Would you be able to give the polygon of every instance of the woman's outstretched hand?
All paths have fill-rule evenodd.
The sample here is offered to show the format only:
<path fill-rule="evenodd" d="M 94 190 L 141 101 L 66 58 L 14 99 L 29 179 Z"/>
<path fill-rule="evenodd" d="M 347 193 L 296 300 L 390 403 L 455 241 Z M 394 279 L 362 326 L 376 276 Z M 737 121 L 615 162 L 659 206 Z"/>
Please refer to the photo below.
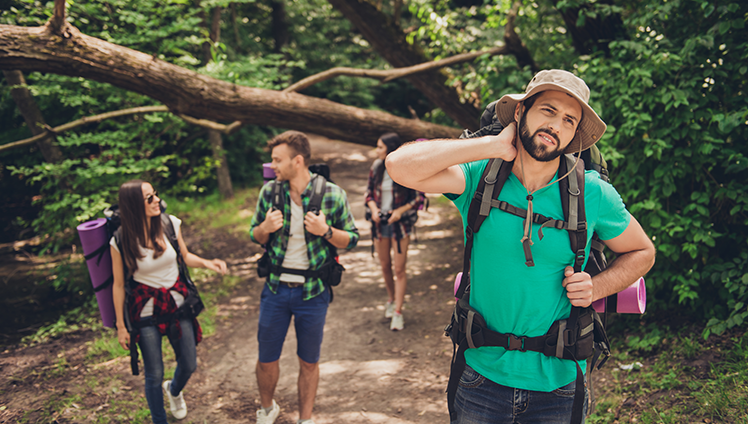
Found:
<path fill-rule="evenodd" d="M 209 260 L 211 261 L 206 260 L 205 267 L 221 274 L 221 275 L 225 275 L 227 272 L 227 265 L 224 260 L 219 259 L 215 258 L 217 259 Z"/>

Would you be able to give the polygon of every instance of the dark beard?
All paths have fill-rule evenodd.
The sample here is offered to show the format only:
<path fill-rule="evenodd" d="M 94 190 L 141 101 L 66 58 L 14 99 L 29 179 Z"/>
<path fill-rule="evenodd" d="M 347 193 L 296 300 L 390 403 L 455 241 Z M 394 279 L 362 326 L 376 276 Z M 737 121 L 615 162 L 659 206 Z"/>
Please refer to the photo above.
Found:
<path fill-rule="evenodd" d="M 520 130 L 519 137 L 526 152 L 534 159 L 541 162 L 550 162 L 557 158 L 564 152 L 560 150 L 560 142 L 556 136 L 546 129 L 541 128 L 537 130 L 530 136 L 526 121 L 526 115 L 522 115 L 520 122 Z M 555 150 L 548 151 L 539 143 L 534 143 L 535 136 L 541 132 L 546 133 L 554 139 L 557 142 Z"/>

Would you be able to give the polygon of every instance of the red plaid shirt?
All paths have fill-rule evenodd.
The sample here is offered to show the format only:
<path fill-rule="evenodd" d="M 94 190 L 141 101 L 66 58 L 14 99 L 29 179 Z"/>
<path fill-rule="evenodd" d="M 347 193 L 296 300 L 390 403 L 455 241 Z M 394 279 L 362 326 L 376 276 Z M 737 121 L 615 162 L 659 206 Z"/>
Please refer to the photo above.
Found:
<path fill-rule="evenodd" d="M 129 304 L 128 310 L 132 324 L 136 328 L 141 318 L 140 316 L 143 308 L 148 301 L 153 298 L 153 316 L 154 322 L 160 316 L 176 313 L 178 308 L 174 299 L 170 292 L 173 290 L 180 294 L 186 299 L 190 291 L 180 275 L 178 279 L 174 285 L 168 289 L 164 288 L 158 289 L 136 282 L 132 290 L 132 300 Z M 195 328 L 196 344 L 202 340 L 202 330 L 196 318 L 193 318 L 193 327 Z M 155 323 L 160 334 L 167 336 L 170 324 L 168 321 L 164 323 Z M 178 320 L 175 323 L 178 333 L 178 340 L 182 335 L 181 327 Z M 139 333 L 135 333 L 134 340 L 130 341 L 136 344 L 139 340 Z"/>

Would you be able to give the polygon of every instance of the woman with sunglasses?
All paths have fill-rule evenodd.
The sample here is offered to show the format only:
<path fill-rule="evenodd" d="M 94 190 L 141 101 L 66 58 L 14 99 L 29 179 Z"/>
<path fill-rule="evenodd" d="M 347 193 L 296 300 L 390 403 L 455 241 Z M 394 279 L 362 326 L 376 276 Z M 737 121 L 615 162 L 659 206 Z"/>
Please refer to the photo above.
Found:
<path fill-rule="evenodd" d="M 158 318 L 174 314 L 189 294 L 186 284 L 180 276 L 177 261 L 177 254 L 162 229 L 160 199 L 150 183 L 139 180 L 131 180 L 121 186 L 119 192 L 119 207 L 121 222 L 120 247 L 113 236 L 110 242 L 114 278 L 113 293 L 118 341 L 123 348 L 128 349 L 131 342 L 138 344 L 142 353 L 145 372 L 145 394 L 154 424 L 167 424 L 167 419 L 163 401 L 164 395 L 169 399 L 170 409 L 174 418 L 181 419 L 186 416 L 187 410 L 182 391 L 196 367 L 196 344 L 201 338 L 201 331 L 196 319 L 174 319 L 174 325 L 159 322 Z M 169 214 L 177 238 L 181 254 L 187 266 L 207 268 L 224 275 L 227 270 L 226 263 L 219 259 L 207 260 L 190 253 L 187 249 L 180 231 L 181 220 Z M 168 335 L 176 356 L 177 366 L 172 380 L 163 381 L 164 368 L 161 348 L 163 335 Z M 125 284 L 131 279 L 131 301 L 127 304 L 131 325 L 140 328 L 137 340 L 131 340 L 124 319 L 125 297 Z"/>

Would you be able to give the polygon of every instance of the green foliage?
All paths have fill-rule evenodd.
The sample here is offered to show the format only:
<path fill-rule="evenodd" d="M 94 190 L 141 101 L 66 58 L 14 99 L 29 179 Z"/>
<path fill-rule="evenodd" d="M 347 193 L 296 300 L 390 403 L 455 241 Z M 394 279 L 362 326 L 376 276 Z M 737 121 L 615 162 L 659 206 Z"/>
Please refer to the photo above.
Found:
<path fill-rule="evenodd" d="M 683 0 L 658 4 L 641 4 L 626 20 L 627 27 L 633 29 L 630 40 L 610 42 L 611 58 L 595 56 L 578 63 L 578 73 L 590 84 L 603 117 L 617 130 L 603 138 L 601 149 L 612 162 L 612 180 L 631 210 L 653 239 L 658 251 L 657 263 L 647 279 L 654 310 L 681 309 L 710 322 L 703 335 L 741 325 L 748 314 L 743 307 L 748 300 L 746 225 L 748 221 L 748 201 L 744 194 L 748 189 L 748 148 L 744 142 L 748 134 L 748 105 L 745 100 L 746 79 L 734 77 L 744 74 L 748 48 L 742 27 L 748 8 L 744 5 Z"/>

